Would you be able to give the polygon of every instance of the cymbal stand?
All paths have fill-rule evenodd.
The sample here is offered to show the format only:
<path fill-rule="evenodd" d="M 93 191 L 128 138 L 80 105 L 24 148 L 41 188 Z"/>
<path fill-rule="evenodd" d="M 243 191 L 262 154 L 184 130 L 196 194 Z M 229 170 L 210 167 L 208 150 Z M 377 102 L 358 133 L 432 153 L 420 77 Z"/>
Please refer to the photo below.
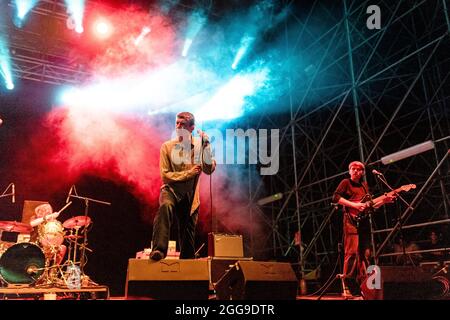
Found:
<path fill-rule="evenodd" d="M 71 228 L 70 233 L 67 238 L 68 242 L 69 242 L 68 253 L 67 261 L 71 261 L 71 255 L 73 240 L 75 238 L 71 238 L 74 236 Z"/>
<path fill-rule="evenodd" d="M 53 245 L 48 248 L 43 249 L 45 250 L 50 250 L 49 254 L 53 255 L 50 258 L 44 250 L 45 260 L 45 267 L 34 270 L 37 271 L 44 270 L 42 277 L 39 282 L 42 282 L 37 286 L 54 286 L 58 284 L 58 274 L 62 275 L 63 280 L 65 281 L 63 274 L 62 269 L 64 265 L 59 265 L 58 260 L 59 246 Z"/>
<path fill-rule="evenodd" d="M 81 285 L 81 281 L 79 273 L 75 270 L 76 265 L 80 265 L 80 262 L 77 262 L 77 251 L 79 250 L 78 239 L 82 236 L 79 236 L 79 231 L 82 226 L 76 226 L 70 229 L 70 233 L 67 238 L 69 243 L 67 260 L 66 260 L 61 269 L 65 267 L 66 271 L 64 274 L 61 270 L 63 282 L 64 280 L 64 285 L 70 288 L 77 288 Z M 73 231 L 75 228 L 75 234 Z"/>
<path fill-rule="evenodd" d="M 78 232 L 80 228 L 81 227 L 77 226 L 75 228 L 75 237 L 73 241 L 74 241 L 74 246 L 73 261 L 76 262 L 77 256 L 78 237 Z"/>
<path fill-rule="evenodd" d="M 80 266 L 81 276 L 85 276 L 84 270 L 85 262 L 85 251 L 87 250 L 92 252 L 92 250 L 88 248 L 87 247 L 87 226 L 85 226 L 83 238 L 83 243 L 80 247 L 81 251 Z M 84 213 L 85 221 L 87 221 L 89 208 L 89 201 L 110 206 L 112 204 L 109 202 L 107 202 L 94 199 L 86 197 L 82 197 L 77 195 L 70 194 L 69 197 L 80 199 L 84 200 L 85 205 L 85 209 Z"/>

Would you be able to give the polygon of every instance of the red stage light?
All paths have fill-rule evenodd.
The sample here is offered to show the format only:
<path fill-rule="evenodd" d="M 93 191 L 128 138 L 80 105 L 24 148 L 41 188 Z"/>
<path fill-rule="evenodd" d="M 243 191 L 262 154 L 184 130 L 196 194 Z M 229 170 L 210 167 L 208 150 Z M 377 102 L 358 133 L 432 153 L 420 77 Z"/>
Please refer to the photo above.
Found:
<path fill-rule="evenodd" d="M 101 39 L 105 39 L 109 37 L 113 32 L 113 27 L 110 22 L 102 18 L 101 19 L 97 19 L 94 23 L 93 27 L 94 33 L 97 37 Z"/>

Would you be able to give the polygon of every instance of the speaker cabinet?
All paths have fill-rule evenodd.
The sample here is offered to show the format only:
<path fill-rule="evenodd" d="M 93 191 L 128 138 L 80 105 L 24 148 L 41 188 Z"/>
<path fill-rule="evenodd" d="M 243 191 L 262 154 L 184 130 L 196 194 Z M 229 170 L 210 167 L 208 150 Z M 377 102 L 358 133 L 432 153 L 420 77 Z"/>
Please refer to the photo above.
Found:
<path fill-rule="evenodd" d="M 236 235 L 213 233 L 208 233 L 208 255 L 211 257 L 244 257 L 243 244 L 243 240 L 242 235 Z"/>
<path fill-rule="evenodd" d="M 227 258 L 215 257 L 212 257 L 208 258 L 209 263 L 210 275 L 210 280 L 212 285 L 214 286 L 225 273 L 234 266 L 237 261 L 242 260 L 251 261 L 254 259 L 252 258 Z"/>
<path fill-rule="evenodd" d="M 162 300 L 207 300 L 209 292 L 209 277 L 208 262 L 205 260 L 191 260 L 187 259 L 177 260 L 164 259 L 157 262 L 151 260 L 133 259 L 129 259 L 125 289 L 125 296 L 127 299 L 142 298 L 146 298 Z"/>
<path fill-rule="evenodd" d="M 370 300 L 405 300 L 430 299 L 436 292 L 436 284 L 432 279 L 432 274 L 424 271 L 422 268 L 409 266 L 380 266 L 381 285 L 381 289 L 369 289 L 364 281 L 362 284 L 361 290 L 365 299 Z"/>
<path fill-rule="evenodd" d="M 232 268 L 227 271 L 219 281 L 215 284 L 216 295 L 219 300 L 256 300 L 260 299 L 277 300 L 296 300 L 298 281 L 292 268 L 289 263 L 246 261 L 238 261 Z"/>

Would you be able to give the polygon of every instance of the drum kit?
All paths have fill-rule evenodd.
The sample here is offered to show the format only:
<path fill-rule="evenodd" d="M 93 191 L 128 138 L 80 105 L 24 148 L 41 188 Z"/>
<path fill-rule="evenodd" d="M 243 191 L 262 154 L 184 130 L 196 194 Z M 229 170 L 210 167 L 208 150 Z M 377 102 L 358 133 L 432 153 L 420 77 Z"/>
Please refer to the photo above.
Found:
<path fill-rule="evenodd" d="M 36 216 L 29 224 L 15 221 L 0 221 L 0 286 L 14 287 L 19 286 L 31 287 L 30 286 L 40 287 L 55 286 L 64 288 L 75 289 L 92 285 L 99 286 L 85 274 L 83 269 L 86 263 L 86 250 L 92 252 L 87 246 L 87 234 L 93 221 L 89 217 L 89 203 L 93 202 L 110 206 L 111 203 L 86 197 L 79 196 L 74 184 L 70 189 L 65 206 L 57 212 L 52 212 L 51 206 L 47 203 L 40 205 L 34 209 Z M 84 215 L 75 216 L 61 223 L 57 218 L 61 212 L 71 205 L 71 198 L 83 200 L 85 205 Z M 15 204 L 15 185 L 11 182 L 4 192 L 0 194 L 0 198 L 11 196 Z M 18 233 L 17 242 L 8 242 L 2 241 L 2 232 Z M 67 257 L 64 263 L 63 261 L 67 252 Z M 11 188 L 12 192 L 6 192 Z M 64 243 L 68 244 L 68 248 Z"/>
<path fill-rule="evenodd" d="M 86 247 L 88 227 L 93 223 L 88 216 L 76 216 L 61 223 L 57 219 L 45 220 L 34 228 L 29 224 L 13 221 L 0 221 L 0 281 L 3 286 L 41 286 L 54 285 L 71 287 L 69 276 L 73 275 L 73 268 L 82 269 L 81 261 L 77 261 L 77 252 L 80 251 L 82 257 L 86 250 L 92 251 Z M 23 235 L 22 239 L 16 243 L 1 241 L 2 232 L 14 232 Z M 62 263 L 65 255 L 68 250 L 66 262 Z M 78 276 L 84 276 L 79 271 Z M 69 245 L 68 249 L 65 242 Z"/>

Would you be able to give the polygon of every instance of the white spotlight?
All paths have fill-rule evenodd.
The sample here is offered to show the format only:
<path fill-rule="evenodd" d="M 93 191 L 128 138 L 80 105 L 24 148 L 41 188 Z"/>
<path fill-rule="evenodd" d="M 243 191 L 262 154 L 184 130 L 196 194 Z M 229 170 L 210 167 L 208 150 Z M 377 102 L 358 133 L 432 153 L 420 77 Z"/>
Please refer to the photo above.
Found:
<path fill-rule="evenodd" d="M 258 200 L 257 203 L 260 206 L 262 206 L 273 202 L 279 200 L 283 198 L 283 193 L 279 193 L 272 195 Z"/>
<path fill-rule="evenodd" d="M 404 159 L 421 153 L 425 152 L 429 150 L 434 149 L 434 142 L 430 140 L 411 147 L 383 157 L 381 158 L 381 162 L 385 165 Z"/>

